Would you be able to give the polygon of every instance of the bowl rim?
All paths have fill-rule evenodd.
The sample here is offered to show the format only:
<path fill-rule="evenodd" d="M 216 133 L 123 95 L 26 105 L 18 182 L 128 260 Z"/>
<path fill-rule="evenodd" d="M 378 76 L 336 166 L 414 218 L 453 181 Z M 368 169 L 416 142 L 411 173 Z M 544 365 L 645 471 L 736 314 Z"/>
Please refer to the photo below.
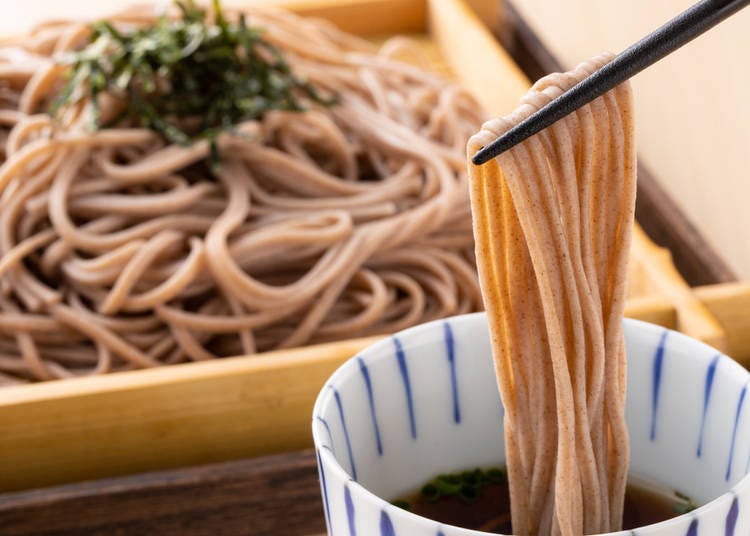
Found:
<path fill-rule="evenodd" d="M 442 327 L 446 321 L 477 322 L 486 318 L 486 312 L 476 312 L 433 320 L 397 332 L 363 349 L 340 365 L 331 375 L 320 390 L 314 405 L 312 415 L 312 433 L 319 464 L 326 460 L 326 470 L 332 469 L 337 475 L 338 479 L 345 482 L 381 509 L 420 523 L 428 523 L 434 526 L 459 530 L 468 536 L 498 536 L 498 533 L 489 533 L 443 523 L 394 506 L 387 500 L 372 492 L 353 478 L 326 444 L 320 426 L 316 425 L 323 405 L 328 403 L 333 385 L 347 379 L 357 371 L 357 361 L 363 353 L 377 352 L 382 347 L 389 346 L 393 337 L 398 337 L 401 341 L 416 336 L 422 332 L 431 332 Z M 620 531 L 596 534 L 591 536 L 635 535 L 635 530 L 660 530 L 687 523 L 706 511 L 715 509 L 722 503 L 735 500 L 741 492 L 750 486 L 750 473 L 746 473 L 730 490 L 691 511 L 660 522 Z M 632 327 L 639 331 L 655 333 L 669 333 L 671 338 L 681 339 L 698 349 L 708 350 L 734 369 L 731 376 L 745 379 L 745 383 L 750 382 L 750 372 L 729 356 L 707 344 L 677 331 L 644 321 L 624 317 L 623 325 Z M 704 360 L 691 353 L 688 358 Z"/>

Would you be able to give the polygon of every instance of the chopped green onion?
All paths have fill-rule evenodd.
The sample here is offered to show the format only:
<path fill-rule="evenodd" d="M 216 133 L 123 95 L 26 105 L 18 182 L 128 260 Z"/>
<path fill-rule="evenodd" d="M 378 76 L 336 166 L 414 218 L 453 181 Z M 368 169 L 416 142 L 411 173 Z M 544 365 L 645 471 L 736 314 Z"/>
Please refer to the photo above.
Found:
<path fill-rule="evenodd" d="M 411 506 L 409 502 L 405 500 L 399 500 L 393 500 L 391 504 L 399 508 L 409 511 L 411 511 Z"/>
<path fill-rule="evenodd" d="M 432 483 L 428 483 L 422 487 L 421 492 L 422 496 L 429 501 L 433 502 L 438 500 L 442 495 L 442 494 L 436 485 Z"/>
<path fill-rule="evenodd" d="M 479 490 L 476 486 L 462 485 L 459 492 L 459 497 L 464 503 L 471 504 L 475 502 L 479 499 L 480 494 Z"/>
<path fill-rule="evenodd" d="M 125 110 L 114 120 L 152 129 L 172 143 L 188 144 L 201 139 L 210 140 L 212 164 L 218 164 L 218 136 L 223 132 L 234 132 L 235 126 L 243 121 L 260 119 L 269 110 L 305 111 L 310 104 L 333 105 L 335 100 L 321 96 L 311 84 L 295 75 L 279 50 L 263 38 L 263 29 L 248 26 L 243 15 L 235 22 L 226 19 L 218 0 L 213 0 L 214 22 L 210 23 L 206 11 L 198 7 L 193 0 L 176 0 L 183 17 L 179 20 L 170 20 L 164 15 L 153 24 L 125 33 L 104 20 L 91 24 L 90 44 L 62 59 L 71 66 L 67 81 L 48 111 L 56 117 L 62 109 L 87 97 L 92 107 L 92 128 L 102 128 L 101 123 L 98 98 L 104 91 L 122 100 Z"/>

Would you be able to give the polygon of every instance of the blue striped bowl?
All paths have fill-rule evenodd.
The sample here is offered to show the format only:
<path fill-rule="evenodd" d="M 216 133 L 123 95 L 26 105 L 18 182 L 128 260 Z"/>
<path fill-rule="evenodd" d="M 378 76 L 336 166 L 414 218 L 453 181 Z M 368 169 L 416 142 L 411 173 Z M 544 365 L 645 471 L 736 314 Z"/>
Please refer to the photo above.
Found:
<path fill-rule="evenodd" d="M 437 523 L 390 505 L 389 500 L 412 492 L 439 473 L 503 464 L 502 408 L 497 391 L 485 314 L 472 314 L 418 326 L 377 343 L 338 368 L 321 391 L 314 409 L 313 428 L 328 530 L 331 536 L 462 536 L 487 534 Z M 674 536 L 745 536 L 750 534 L 750 477 L 745 477 L 750 463 L 750 407 L 745 409 L 749 375 L 741 366 L 707 346 L 678 333 L 638 321 L 626 320 L 624 325 L 629 362 L 627 416 L 631 442 L 631 473 L 684 492 L 703 507 L 671 520 L 619 534 Z"/>

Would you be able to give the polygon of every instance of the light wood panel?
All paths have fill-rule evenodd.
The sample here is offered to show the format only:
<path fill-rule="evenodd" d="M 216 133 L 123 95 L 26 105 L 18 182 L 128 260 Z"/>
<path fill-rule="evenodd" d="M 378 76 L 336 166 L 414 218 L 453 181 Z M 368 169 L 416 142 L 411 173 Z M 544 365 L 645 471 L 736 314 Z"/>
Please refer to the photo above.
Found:
<path fill-rule="evenodd" d="M 676 329 L 690 336 L 707 343 L 723 351 L 727 351 L 728 345 L 726 331 L 708 308 L 697 297 L 680 276 L 673 263 L 671 253 L 667 249 L 659 247 L 649 240 L 640 227 L 636 226 L 630 260 L 631 266 L 636 272 L 631 271 L 631 280 L 639 287 L 640 295 L 654 298 L 663 297 L 670 303 L 675 313 Z"/>
<path fill-rule="evenodd" d="M 483 23 L 493 31 L 499 29 L 501 21 L 501 17 L 503 10 L 503 0 L 465 0 L 465 3 L 470 7 Z"/>
<path fill-rule="evenodd" d="M 376 340 L 371 338 L 270 353 L 261 357 L 235 358 L 150 370 L 0 389 L 0 458 L 4 466 L 0 476 L 0 491 L 4 491 L 232 459 L 300 449 L 311 445 L 310 424 L 313 403 L 321 386 L 341 362 Z"/>
<path fill-rule="evenodd" d="M 750 279 L 750 211 L 745 207 L 750 193 L 750 160 L 747 156 L 747 147 L 750 140 L 750 100 L 747 95 L 750 78 L 747 57 L 750 46 L 750 8 L 734 17 L 648 70 L 634 78 L 639 150 L 671 196 L 683 207 L 705 236 L 743 279 Z M 512 3 L 568 68 L 604 50 L 617 52 L 692 4 L 695 0 L 568 0 L 557 2 L 546 0 L 516 0 Z"/>
<path fill-rule="evenodd" d="M 747 366 L 750 365 L 750 283 L 730 283 L 719 285 L 714 285 L 696 288 L 694 294 L 717 319 L 725 331 L 727 337 L 726 341 L 727 353 Z"/>
<path fill-rule="evenodd" d="M 426 0 L 401 0 L 397 2 L 389 0 L 222 0 L 222 5 L 229 7 L 241 7 L 256 4 L 270 4 L 293 10 L 301 15 L 324 18 L 332 22 L 347 31 L 363 35 L 374 35 L 388 33 L 404 33 L 425 31 L 426 17 Z M 0 35 L 15 35 L 25 32 L 41 21 L 53 19 L 97 19 L 135 5 L 152 8 L 157 12 L 172 4 L 173 0 L 109 0 L 105 2 L 98 0 L 24 0 L 24 9 L 14 11 L 12 15 L 0 18 Z M 485 16 L 492 17 L 488 9 L 487 0 L 474 0 Z M 207 0 L 196 0 L 201 4 L 207 4 Z"/>
<path fill-rule="evenodd" d="M 530 83 L 520 69 L 480 21 L 475 13 L 464 2 L 449 0 L 429 0 L 429 27 L 444 56 L 452 67 L 458 79 L 462 80 L 489 112 L 496 115 L 509 113 L 516 107 L 520 98 L 528 90 Z"/>

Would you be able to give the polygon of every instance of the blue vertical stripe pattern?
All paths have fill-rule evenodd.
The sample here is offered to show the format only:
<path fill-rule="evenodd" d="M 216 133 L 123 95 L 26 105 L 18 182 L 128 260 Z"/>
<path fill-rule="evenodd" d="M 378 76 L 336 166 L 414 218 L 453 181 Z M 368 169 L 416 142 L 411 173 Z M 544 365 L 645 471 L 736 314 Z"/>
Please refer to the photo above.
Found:
<path fill-rule="evenodd" d="M 400 339 L 393 337 L 397 360 L 404 385 L 407 403 L 407 407 L 409 416 L 411 437 L 416 440 L 417 435 L 411 385 L 405 354 Z"/>
<path fill-rule="evenodd" d="M 445 321 L 444 324 L 444 335 L 447 353 L 450 369 L 452 395 L 453 399 L 453 403 L 454 423 L 461 423 L 460 407 L 459 402 L 456 366 L 455 341 L 452 329 L 449 322 Z"/>
<path fill-rule="evenodd" d="M 357 480 L 357 473 L 350 440 L 345 418 L 344 411 L 340 395 L 336 388 L 330 385 L 330 387 L 333 391 L 337 405 L 344 434 L 351 468 L 352 476 L 355 481 Z"/>
<path fill-rule="evenodd" d="M 728 481 L 731 474 L 737 432 L 739 421 L 747 389 L 747 382 L 743 387 L 740 394 L 737 406 L 734 423 L 730 447 L 729 457 L 725 476 L 725 480 Z"/>
<path fill-rule="evenodd" d="M 322 487 L 323 495 L 326 517 L 327 526 L 329 533 L 332 533 L 332 521 L 330 513 L 330 509 L 328 497 L 325 473 L 323 466 L 319 449 L 317 449 L 316 452 L 318 460 L 318 465 Z"/>
<path fill-rule="evenodd" d="M 727 514 L 725 525 L 725 536 L 734 536 L 739 513 L 739 508 L 738 499 L 736 495 L 734 495 L 733 500 L 731 504 L 729 512 Z"/>
<path fill-rule="evenodd" d="M 344 485 L 345 497 L 345 503 L 347 515 L 349 531 L 350 536 L 356 536 L 356 532 L 355 513 L 354 505 L 348 483 Z"/>
<path fill-rule="evenodd" d="M 320 416 L 316 416 L 316 420 L 317 420 L 323 424 L 327 432 L 330 447 L 334 453 L 335 455 L 335 450 L 334 448 L 332 435 L 330 427 L 328 423 L 324 418 Z"/>
<path fill-rule="evenodd" d="M 391 520 L 385 510 L 382 510 L 380 520 L 380 532 L 381 536 L 396 536 L 395 529 Z"/>
<path fill-rule="evenodd" d="M 658 407 L 659 395 L 661 383 L 662 370 L 665 351 L 666 338 L 669 331 L 665 330 L 662 335 L 656 350 L 653 363 L 652 380 L 652 415 L 650 435 L 651 442 L 656 439 L 656 424 Z"/>
<path fill-rule="evenodd" d="M 702 451 L 705 425 L 706 417 L 716 370 L 721 355 L 719 354 L 714 357 L 710 363 L 707 370 L 704 391 L 704 399 L 698 443 L 696 454 L 699 459 L 702 455 Z"/>
<path fill-rule="evenodd" d="M 699 523 L 697 518 L 693 518 L 693 519 L 690 524 L 687 531 L 686 536 L 697 536 L 698 534 L 698 525 Z"/>
<path fill-rule="evenodd" d="M 362 358 L 358 356 L 357 358 L 359 365 L 366 387 L 370 409 L 371 417 L 373 424 L 377 450 L 379 456 L 382 456 L 383 450 L 379 426 L 376 413 L 372 385 L 371 380 L 367 366 Z"/>

